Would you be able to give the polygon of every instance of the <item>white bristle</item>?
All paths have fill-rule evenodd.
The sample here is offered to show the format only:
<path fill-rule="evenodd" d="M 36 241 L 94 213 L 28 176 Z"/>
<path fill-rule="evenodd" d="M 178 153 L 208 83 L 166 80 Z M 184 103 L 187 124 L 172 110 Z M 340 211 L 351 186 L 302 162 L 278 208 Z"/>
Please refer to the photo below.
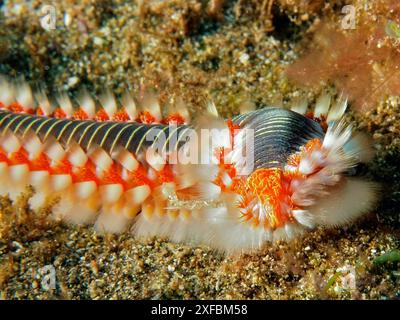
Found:
<path fill-rule="evenodd" d="M 38 188 L 42 188 L 49 182 L 50 176 L 49 172 L 44 170 L 40 170 L 42 171 L 31 171 L 30 173 L 30 177 L 29 182 L 33 187 Z"/>
<path fill-rule="evenodd" d="M 29 160 L 33 160 L 35 159 L 43 152 L 44 146 L 40 140 L 36 135 L 32 133 L 33 134 L 28 135 L 23 141 L 23 145 L 24 149 L 28 152 L 29 156 Z"/>
<path fill-rule="evenodd" d="M 312 161 L 308 158 L 302 158 L 299 165 L 299 170 L 302 174 L 307 175 L 308 175 L 314 172 L 316 163 Z"/>
<path fill-rule="evenodd" d="M 366 163 L 370 162 L 373 158 L 375 153 L 373 149 L 372 143 L 372 139 L 363 133 L 356 133 L 344 146 L 345 153 L 357 157 L 358 161 L 363 162 L 361 163 Z"/>
<path fill-rule="evenodd" d="M 148 200 L 149 201 L 145 201 L 142 205 L 142 209 L 141 216 L 143 215 L 143 218 L 148 220 L 151 219 L 152 216 L 154 212 L 154 206 L 153 202 Z"/>
<path fill-rule="evenodd" d="M 103 185 L 99 187 L 99 192 L 102 199 L 104 203 L 109 204 L 115 203 L 116 202 L 120 199 L 123 192 L 123 186 L 120 184 L 109 184 L 107 185 Z"/>
<path fill-rule="evenodd" d="M 192 186 L 196 183 L 198 179 L 194 175 L 187 173 L 188 174 L 178 175 L 176 178 L 176 179 L 178 186 L 178 190 L 180 189 L 184 189 Z"/>
<path fill-rule="evenodd" d="M 161 171 L 164 167 L 166 163 L 166 161 L 161 155 L 151 148 L 150 148 L 146 150 L 146 160 L 147 162 L 153 169 L 157 171 Z"/>
<path fill-rule="evenodd" d="M 144 97 L 141 102 L 141 109 L 149 112 L 155 117 L 156 121 L 160 121 L 161 119 L 161 111 L 157 96 L 154 94 L 150 93 L 146 93 Z"/>
<path fill-rule="evenodd" d="M 179 212 L 179 216 L 181 220 L 186 221 L 190 218 L 191 214 L 190 210 L 186 209 L 180 209 Z"/>
<path fill-rule="evenodd" d="M 96 146 L 94 146 L 88 151 L 89 157 L 91 160 L 99 169 L 103 171 L 107 171 L 111 166 L 113 162 L 112 158 L 108 155 L 106 151 L 100 147 Z"/>
<path fill-rule="evenodd" d="M 346 97 L 340 96 L 340 98 L 334 103 L 330 109 L 326 120 L 328 123 L 333 121 L 337 121 L 341 119 L 345 112 L 347 107 L 347 103 L 348 101 Z"/>
<path fill-rule="evenodd" d="M 141 204 L 142 203 L 149 197 L 151 193 L 151 188 L 147 185 L 141 185 L 143 186 L 138 186 L 130 189 L 126 191 L 124 195 L 127 202 L 133 205 Z"/>
<path fill-rule="evenodd" d="M 8 166 L 6 162 L 0 162 L 0 177 L 2 178 L 6 175 L 8 174 Z"/>
<path fill-rule="evenodd" d="M 139 164 L 139 163 L 136 159 L 132 153 L 125 149 L 121 148 L 120 149 L 116 149 L 112 154 L 112 159 L 113 159 L 119 163 L 127 170 L 132 172 L 136 170 L 138 168 Z"/>
<path fill-rule="evenodd" d="M 174 105 L 176 112 L 179 113 L 184 119 L 186 124 L 187 123 L 190 121 L 190 116 L 189 111 L 186 105 L 181 97 L 177 97 Z"/>
<path fill-rule="evenodd" d="M 66 221 L 70 223 L 77 224 L 84 224 L 88 223 L 93 222 L 98 210 L 99 206 L 99 202 L 91 198 L 91 197 L 85 200 L 79 199 L 76 198 L 70 189 L 63 192 L 62 196 L 60 197 L 60 201 L 53 209 L 53 215 L 57 218 L 62 218 Z"/>
<path fill-rule="evenodd" d="M 123 208 L 122 210 L 122 214 L 129 219 L 131 219 L 135 217 L 141 210 L 141 205 L 130 205 L 126 204 Z"/>
<path fill-rule="evenodd" d="M 14 153 L 14 152 L 18 151 L 21 147 L 21 145 L 18 138 L 12 133 L 11 132 L 7 132 L 4 136 L 0 138 L 0 144 L 3 150 L 8 154 Z"/>
<path fill-rule="evenodd" d="M 51 104 L 46 94 L 44 89 L 41 88 L 33 94 L 38 104 L 38 107 L 40 107 L 45 115 L 49 115 L 54 111 L 54 107 Z"/>
<path fill-rule="evenodd" d="M 224 172 L 221 177 L 221 179 L 224 185 L 228 187 L 232 184 L 232 178 L 225 172 Z"/>
<path fill-rule="evenodd" d="M 314 228 L 315 226 L 314 218 L 313 217 L 308 211 L 304 210 L 293 210 L 292 212 L 293 216 L 298 223 L 307 227 L 308 228 Z"/>
<path fill-rule="evenodd" d="M 179 176 L 177 178 L 179 181 L 180 188 L 183 184 L 188 186 L 192 183 L 198 181 L 213 181 L 217 177 L 219 168 L 218 169 L 218 165 L 210 165 L 204 164 L 194 165 L 191 164 L 187 165 L 181 165 L 178 172 Z"/>
<path fill-rule="evenodd" d="M 303 98 L 297 98 L 293 103 L 291 110 L 300 114 L 305 114 L 307 110 L 308 106 L 308 102 L 307 99 Z"/>
<path fill-rule="evenodd" d="M 131 120 L 133 120 L 136 118 L 137 114 L 137 106 L 133 98 L 129 92 L 130 91 L 126 91 L 122 97 L 121 100 L 122 105 L 126 108 L 125 109 Z"/>
<path fill-rule="evenodd" d="M 103 233 L 105 232 L 118 234 L 126 230 L 129 226 L 131 220 L 121 213 L 117 213 L 118 209 L 111 206 L 103 207 L 95 223 L 95 229 L 99 232 Z"/>
<path fill-rule="evenodd" d="M 169 115 L 173 114 L 177 112 L 176 107 L 176 105 L 174 103 L 174 99 L 172 96 L 163 106 L 164 111 L 163 113 L 167 115 Z"/>
<path fill-rule="evenodd" d="M 74 186 L 75 191 L 75 195 L 80 199 L 86 199 L 93 195 L 97 189 L 97 186 L 95 182 L 93 181 L 85 181 L 83 182 L 75 183 Z"/>
<path fill-rule="evenodd" d="M 30 206 L 31 210 L 36 211 L 40 210 L 46 203 L 46 201 L 49 197 L 50 192 L 48 190 L 44 191 L 43 190 L 41 186 L 40 188 L 42 189 L 38 190 L 35 190 L 35 194 L 28 200 L 29 208 Z"/>
<path fill-rule="evenodd" d="M 147 176 L 150 180 L 155 181 L 157 180 L 157 174 L 156 170 L 155 170 L 151 167 L 149 167 L 147 171 Z"/>
<path fill-rule="evenodd" d="M 358 217 L 362 214 L 367 212 L 372 209 L 377 199 L 377 185 L 371 182 L 364 181 L 357 178 L 347 178 L 344 184 L 335 189 L 330 192 L 328 197 L 321 198 L 316 204 L 308 209 L 308 210 L 313 217 L 315 222 L 321 225 L 330 226 L 335 226 L 344 224 L 350 222 Z"/>
<path fill-rule="evenodd" d="M 22 82 L 17 83 L 16 90 L 16 100 L 24 109 L 26 111 L 30 109 L 34 109 L 35 105 L 30 85 L 26 82 L 24 81 L 20 81 Z"/>
<path fill-rule="evenodd" d="M 202 155 L 215 155 L 215 148 L 221 148 L 219 147 L 230 148 L 231 146 L 231 136 L 230 131 L 225 121 L 221 118 L 217 118 L 211 114 L 208 114 L 197 117 L 196 128 L 198 136 L 198 139 L 191 139 L 194 144 L 193 148 L 197 147 Z M 202 163 L 205 163 L 203 158 L 201 158 Z M 196 141 L 200 139 L 200 143 Z"/>
<path fill-rule="evenodd" d="M 175 192 L 176 188 L 176 184 L 173 182 L 165 182 L 160 186 L 154 189 L 153 193 L 153 197 L 156 199 L 166 200 L 172 196 L 173 196 L 177 193 Z"/>
<path fill-rule="evenodd" d="M 15 183 L 19 183 L 25 181 L 29 176 L 29 168 L 27 164 L 20 164 L 18 165 L 13 165 L 9 166 L 9 176 L 11 180 Z"/>
<path fill-rule="evenodd" d="M 72 177 L 68 174 L 57 174 L 51 176 L 51 183 L 52 189 L 56 192 L 62 191 L 69 187 L 72 183 Z"/>
<path fill-rule="evenodd" d="M 3 105 L 7 108 L 11 103 L 15 102 L 15 88 L 13 84 L 5 77 L 0 75 L 0 103 L 5 104 Z"/>
<path fill-rule="evenodd" d="M 48 140 L 44 145 L 44 152 L 49 158 L 55 162 L 59 162 L 60 161 L 64 158 L 66 154 L 65 151 L 61 145 L 61 144 L 54 140 Z"/>
<path fill-rule="evenodd" d="M 73 105 L 67 93 L 63 92 L 60 92 L 56 97 L 56 99 L 58 103 L 60 108 L 64 111 L 67 116 L 67 117 L 71 117 L 71 116 L 73 113 Z"/>
<path fill-rule="evenodd" d="M 82 89 L 79 93 L 77 97 L 77 99 L 79 103 L 81 108 L 85 111 L 89 118 L 90 119 L 94 118 L 96 111 L 96 107 L 95 103 L 93 99 L 86 89 Z"/>
<path fill-rule="evenodd" d="M 294 224 L 290 222 L 287 222 L 284 226 L 284 230 L 286 234 L 286 237 L 284 237 L 284 240 L 289 240 L 294 238 L 298 233 L 298 227 Z"/>
<path fill-rule="evenodd" d="M 324 136 L 323 147 L 327 150 L 329 150 L 336 151 L 343 147 L 349 140 L 351 136 L 352 132 L 352 126 L 350 125 L 346 125 L 342 122 L 337 123 L 333 122 L 335 123 L 330 124 L 326 133 L 325 138 Z"/>
<path fill-rule="evenodd" d="M 248 175 L 253 171 L 254 167 L 254 135 L 253 131 L 249 130 L 241 130 L 234 136 L 234 148 L 227 158 L 228 162 L 235 164 L 237 171 L 238 175 Z"/>
<path fill-rule="evenodd" d="M 207 112 L 211 115 L 215 117 L 218 117 L 219 116 L 218 111 L 214 102 L 213 101 L 209 101 L 207 105 Z"/>
<path fill-rule="evenodd" d="M 104 94 L 102 94 L 99 98 L 100 101 L 102 106 L 110 118 L 116 113 L 117 109 L 117 103 L 113 93 L 107 90 Z"/>
<path fill-rule="evenodd" d="M 314 116 L 317 117 L 321 117 L 321 115 L 327 116 L 331 103 L 331 95 L 327 93 L 323 93 L 317 99 L 314 111 Z"/>
<path fill-rule="evenodd" d="M 198 199 L 205 200 L 214 200 L 218 198 L 221 193 L 221 188 L 217 185 L 211 182 L 199 182 L 193 187 L 193 191 L 198 197 Z"/>
<path fill-rule="evenodd" d="M 68 155 L 68 159 L 71 164 L 76 167 L 81 167 L 85 165 L 88 160 L 88 158 L 86 154 L 80 146 L 79 144 L 75 143 L 73 143 L 68 149 L 67 151 Z"/>

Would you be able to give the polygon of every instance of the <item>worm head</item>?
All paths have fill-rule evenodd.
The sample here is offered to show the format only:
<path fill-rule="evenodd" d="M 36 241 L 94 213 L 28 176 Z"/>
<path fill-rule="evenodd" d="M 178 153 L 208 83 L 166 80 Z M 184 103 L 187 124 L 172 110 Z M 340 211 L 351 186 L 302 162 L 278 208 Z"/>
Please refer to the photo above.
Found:
<path fill-rule="evenodd" d="M 355 219 L 372 208 L 377 199 L 377 185 L 348 174 L 358 165 L 370 160 L 373 155 L 369 141 L 363 134 L 353 134 L 351 126 L 347 125 L 342 121 L 330 122 L 325 133 L 318 123 L 303 116 L 283 109 L 271 109 L 259 113 L 257 117 L 244 119 L 240 125 L 254 130 L 254 167 L 251 173 L 240 180 L 235 190 L 240 196 L 239 205 L 243 223 L 251 226 L 255 230 L 264 230 L 268 237 L 278 240 L 291 238 L 305 230 L 319 226 L 331 226 L 342 225 Z M 241 139 L 236 143 L 243 148 Z"/>

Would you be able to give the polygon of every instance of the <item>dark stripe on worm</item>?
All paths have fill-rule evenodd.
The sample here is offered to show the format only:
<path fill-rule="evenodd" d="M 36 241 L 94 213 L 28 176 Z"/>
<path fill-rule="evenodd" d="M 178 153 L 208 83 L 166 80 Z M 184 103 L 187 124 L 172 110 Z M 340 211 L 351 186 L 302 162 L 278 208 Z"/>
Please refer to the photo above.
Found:
<path fill-rule="evenodd" d="M 59 119 L 43 118 L 39 121 L 41 122 L 34 128 L 33 128 L 35 125 L 32 126 L 32 128 L 39 137 L 40 137 L 42 132 L 46 132 L 48 128 L 45 127 L 46 124 L 50 124 L 53 123 Z"/>
<path fill-rule="evenodd" d="M 64 122 L 62 126 L 58 132 L 57 130 L 57 135 L 56 140 L 59 141 L 63 134 L 69 126 L 70 126 L 74 123 L 71 121 L 67 121 L 69 122 Z"/>
<path fill-rule="evenodd" d="M 107 125 L 106 133 L 99 143 L 103 148 L 106 151 L 111 154 L 111 149 L 116 146 L 119 146 L 117 141 L 116 143 L 116 140 L 117 136 L 119 141 L 123 141 L 120 138 L 123 132 L 123 131 L 127 130 L 127 128 L 126 123 L 118 122 L 114 123 L 111 123 L 108 127 Z"/>
<path fill-rule="evenodd" d="M 25 136 L 34 125 L 40 121 L 41 121 L 41 118 L 37 117 L 32 117 L 25 123 L 24 124 L 24 129 L 22 133 L 22 138 L 26 137 Z"/>
<path fill-rule="evenodd" d="M 5 121 L 10 117 L 12 116 L 12 114 L 3 112 L 1 112 L 0 115 L 1 116 L 0 121 L 0 127 L 2 131 L 2 126 Z"/>
<path fill-rule="evenodd" d="M 45 141 L 51 133 L 53 129 L 54 131 L 55 131 L 53 135 L 55 137 L 58 130 L 55 130 L 54 130 L 56 126 L 59 125 L 61 126 L 59 127 L 64 127 L 65 123 L 66 124 L 65 120 L 61 119 L 58 119 L 58 121 L 54 122 L 48 127 L 44 133 L 43 141 Z M 62 123 L 63 121 L 64 123 L 64 124 Z"/>
<path fill-rule="evenodd" d="M 275 108 L 266 108 L 249 113 L 244 116 L 234 118 L 234 121 L 238 121 L 242 128 L 250 129 L 254 129 L 254 162 L 255 168 L 283 167 L 287 160 L 288 156 L 297 151 L 308 141 L 314 138 L 323 138 L 324 133 L 320 125 L 316 122 L 302 115 L 290 110 Z"/>
<path fill-rule="evenodd" d="M 24 118 L 19 121 L 18 122 L 18 123 L 13 129 L 14 134 L 18 134 L 18 132 L 23 124 L 28 120 L 31 119 L 27 116 L 24 117 Z"/>
<path fill-rule="evenodd" d="M 131 131 L 126 137 L 127 139 L 124 145 L 124 148 L 128 150 L 130 150 L 130 146 L 132 141 L 133 141 L 135 136 L 144 125 L 142 125 L 135 128 L 133 128 L 134 129 L 129 131 Z M 131 129 L 133 129 L 132 128 L 128 128 Z"/>
<path fill-rule="evenodd" d="M 24 120 L 24 116 L 23 118 L 22 115 L 21 115 L 10 118 L 9 118 L 6 125 L 3 128 L 4 131 L 10 131 L 14 132 L 15 127 L 17 127 L 19 123 L 23 120 Z"/>
<path fill-rule="evenodd" d="M 97 141 L 96 136 L 102 136 L 101 132 L 102 128 L 104 131 L 104 129 L 108 124 L 107 122 L 103 122 L 98 125 L 93 127 L 94 129 L 92 133 L 92 134 L 89 135 L 89 138 L 86 145 L 85 146 L 84 141 L 81 146 L 85 148 L 87 150 L 89 150 L 92 145 L 97 144 Z"/>
<path fill-rule="evenodd" d="M 169 127 L 167 126 L 161 127 L 157 135 L 154 140 L 151 144 L 150 147 L 154 147 L 158 142 L 161 138 L 162 139 L 161 142 L 164 142 L 167 138 L 169 131 Z M 161 151 L 160 149 L 159 151 Z"/>
<path fill-rule="evenodd" d="M 183 127 L 182 126 L 178 126 L 173 129 L 173 130 L 168 132 L 168 135 L 162 149 L 162 153 L 163 155 L 166 151 L 171 149 L 170 143 L 171 139 L 175 138 L 174 137 L 175 135 L 177 140 L 178 134 L 178 130 Z"/>
<path fill-rule="evenodd" d="M 74 136 L 74 135 L 78 130 L 79 129 L 80 131 L 78 134 L 79 139 L 76 139 L 79 145 L 83 144 L 82 143 L 82 141 L 85 137 L 90 128 L 96 125 L 96 123 L 94 122 L 83 122 L 81 123 L 76 125 L 72 131 L 71 132 L 68 139 L 67 144 L 69 144 L 72 139 Z M 81 128 L 82 126 L 82 129 L 79 128 Z"/>
<path fill-rule="evenodd" d="M 130 124 L 125 125 L 121 130 L 120 129 L 116 136 L 112 143 L 110 150 L 109 154 L 110 153 L 111 155 L 114 150 L 117 145 L 118 147 L 118 142 L 125 130 L 129 128 L 130 126 Z"/>

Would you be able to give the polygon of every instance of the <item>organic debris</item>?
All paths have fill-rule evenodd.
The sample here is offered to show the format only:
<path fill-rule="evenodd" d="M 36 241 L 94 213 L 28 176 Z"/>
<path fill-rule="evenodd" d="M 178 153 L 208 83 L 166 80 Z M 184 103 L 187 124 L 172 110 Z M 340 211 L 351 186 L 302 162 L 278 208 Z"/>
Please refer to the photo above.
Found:
<path fill-rule="evenodd" d="M 379 101 L 388 96 L 395 96 L 400 95 L 400 57 L 398 16 L 394 16 L 400 7 L 392 0 L 383 0 L 375 2 L 370 10 L 366 11 L 360 7 L 354 7 L 361 12 L 360 17 L 354 16 L 356 20 L 355 28 L 344 28 L 340 21 L 334 20 L 327 20 L 314 27 L 316 30 L 312 44 L 307 54 L 306 54 L 287 69 L 287 76 L 298 84 L 310 87 L 322 87 L 331 84 L 335 85 L 337 89 L 349 97 L 357 110 L 362 111 L 373 109 Z"/>

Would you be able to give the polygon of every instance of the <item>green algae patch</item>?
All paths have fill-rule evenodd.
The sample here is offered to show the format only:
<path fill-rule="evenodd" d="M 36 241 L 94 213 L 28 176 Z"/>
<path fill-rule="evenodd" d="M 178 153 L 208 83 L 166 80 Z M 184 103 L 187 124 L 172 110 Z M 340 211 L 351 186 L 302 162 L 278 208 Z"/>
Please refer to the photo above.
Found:
<path fill-rule="evenodd" d="M 380 256 L 376 258 L 375 258 L 373 262 L 375 266 L 381 266 L 388 263 L 396 263 L 400 262 L 400 250 L 396 249 L 395 249 Z"/>

